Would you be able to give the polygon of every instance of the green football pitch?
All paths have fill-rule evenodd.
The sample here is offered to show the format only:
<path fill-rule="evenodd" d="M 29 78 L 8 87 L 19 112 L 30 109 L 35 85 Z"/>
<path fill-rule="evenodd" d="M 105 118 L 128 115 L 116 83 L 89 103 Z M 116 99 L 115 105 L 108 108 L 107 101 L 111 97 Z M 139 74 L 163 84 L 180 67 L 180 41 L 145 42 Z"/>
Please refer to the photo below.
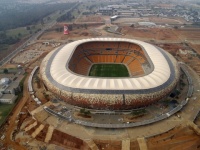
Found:
<path fill-rule="evenodd" d="M 129 77 L 129 74 L 127 69 L 125 65 L 121 64 L 94 64 L 91 68 L 89 74 L 89 76 L 102 77 Z"/>

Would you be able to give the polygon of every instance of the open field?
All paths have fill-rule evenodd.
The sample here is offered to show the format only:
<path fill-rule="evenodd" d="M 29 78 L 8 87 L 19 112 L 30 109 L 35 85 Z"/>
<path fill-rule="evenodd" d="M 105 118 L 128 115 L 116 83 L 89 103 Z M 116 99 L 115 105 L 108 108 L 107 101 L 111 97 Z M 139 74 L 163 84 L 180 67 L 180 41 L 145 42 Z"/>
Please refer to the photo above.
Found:
<path fill-rule="evenodd" d="M 12 29 L 7 31 L 7 36 L 16 37 L 14 36 L 19 36 L 19 37 L 28 35 L 29 33 L 28 29 L 27 31 L 25 27 L 18 27 L 20 28 Z"/>
<path fill-rule="evenodd" d="M 158 149 L 167 150 L 182 150 L 183 148 L 186 150 L 196 149 L 200 149 L 200 139 L 199 135 L 196 134 L 194 130 L 188 127 L 184 127 L 178 126 L 180 127 L 177 127 L 172 130 L 162 134 L 155 136 L 152 137 L 147 140 L 148 149 L 151 150 L 160 150 Z"/>
<path fill-rule="evenodd" d="M 190 44 L 190 45 L 200 56 L 200 44 Z"/>
<path fill-rule="evenodd" d="M 104 21 L 101 16 L 91 15 L 93 16 L 87 16 L 83 15 L 85 16 L 80 16 L 82 17 L 78 19 L 77 22 L 104 22 Z"/>
<path fill-rule="evenodd" d="M 174 56 L 176 55 L 179 49 L 184 50 L 189 50 L 189 47 L 183 44 L 179 43 L 163 43 L 165 44 L 161 43 L 163 44 L 151 43 L 157 46 L 162 48 Z"/>
<path fill-rule="evenodd" d="M 5 119 L 12 109 L 13 108 L 15 104 L 1 104 L 0 102 L 0 126 L 4 121 Z"/>
<path fill-rule="evenodd" d="M 92 35 L 90 31 L 80 29 L 75 31 L 70 31 L 70 35 L 64 35 L 63 32 L 59 32 L 53 31 L 44 33 L 42 37 L 41 36 L 40 40 L 66 40 L 77 37 L 78 38 L 85 38 L 83 37 L 87 38 L 87 36 L 91 36 Z"/>
<path fill-rule="evenodd" d="M 122 64 L 94 64 L 91 68 L 89 75 L 89 76 L 104 77 L 129 77 L 129 74 L 127 69 L 126 66 L 125 66 Z"/>
<path fill-rule="evenodd" d="M 200 32 L 199 28 L 195 28 L 189 29 L 188 28 L 182 29 L 164 28 L 137 28 L 127 27 L 123 27 L 122 29 L 122 33 L 126 35 L 126 37 L 139 38 L 147 39 L 152 40 L 163 40 L 177 42 L 186 41 L 184 40 L 191 41 L 198 41 L 200 38 Z"/>
<path fill-rule="evenodd" d="M 149 21 L 152 22 L 156 23 L 157 24 L 182 24 L 187 23 L 185 22 L 187 21 L 182 18 L 177 17 L 173 18 L 169 18 L 159 17 L 149 17 Z"/>
<path fill-rule="evenodd" d="M 7 56 L 9 54 L 22 44 L 24 44 L 22 43 L 26 40 L 24 40 L 20 41 L 20 42 L 13 45 L 3 45 L 6 46 L 5 49 L 1 50 L 0 53 L 0 60 Z"/>
<path fill-rule="evenodd" d="M 141 29 L 129 27 L 123 27 L 122 29 L 122 33 L 126 35 L 124 36 L 135 38 L 142 38 L 152 40 L 171 40 L 175 41 L 179 40 L 177 36 L 174 32 L 173 29 L 167 28 L 145 28 Z"/>
<path fill-rule="evenodd" d="M 181 29 L 175 30 L 175 32 L 179 37 L 180 38 L 183 40 L 191 41 L 196 40 L 198 40 L 199 42 L 200 36 L 200 32 L 199 28 L 184 28 L 186 29 Z"/>
<path fill-rule="evenodd" d="M 167 40 L 175 42 L 179 42 L 182 40 L 179 36 L 179 34 L 175 29 L 167 28 L 142 28 L 144 29 L 138 28 L 126 27 L 122 27 L 121 33 L 125 35 L 124 37 L 127 38 L 137 38 L 151 40 Z M 54 27 L 55 30 L 48 31 L 43 34 L 39 39 L 42 40 L 63 40 L 77 38 L 79 39 L 84 38 L 89 38 L 94 36 L 93 30 L 101 25 L 95 24 L 87 24 L 87 28 L 86 28 L 82 25 L 77 25 L 79 24 L 73 25 L 73 29 L 74 30 L 70 31 L 69 35 L 63 35 L 63 32 L 58 32 L 57 33 L 56 28 L 60 28 L 64 25 L 61 24 Z M 102 32 L 103 34 L 103 31 L 99 31 Z M 115 35 L 113 34 L 112 34 L 113 36 Z M 119 37 L 123 38 L 120 36 L 119 36 Z"/>
<path fill-rule="evenodd" d="M 15 29 L 11 29 L 6 31 L 6 37 L 9 38 L 14 39 L 18 39 L 22 41 L 20 42 L 19 42 L 15 44 L 9 44 L 11 45 L 5 44 L 0 44 L 0 60 L 10 53 L 11 52 L 21 43 L 23 43 L 23 41 L 27 38 L 33 33 L 37 32 L 41 27 L 41 26 L 39 23 L 38 25 L 34 25 L 30 26 L 30 30 L 27 30 L 26 27 L 20 27 Z"/>
<path fill-rule="evenodd" d="M 39 36 L 39 40 L 67 40 L 72 39 L 76 40 L 86 38 L 93 37 L 94 35 L 94 34 L 92 30 L 93 29 L 96 27 L 100 26 L 103 23 L 96 23 L 92 24 L 94 23 L 89 24 L 91 23 L 84 25 L 86 24 L 72 24 L 73 29 L 71 30 L 73 31 L 69 31 L 69 35 L 64 35 L 63 32 L 63 25 L 65 24 L 61 24 L 61 23 L 53 27 L 53 29 L 44 33 L 40 38 Z M 59 32 L 56 31 L 57 28 L 61 28 L 61 31 Z"/>
<path fill-rule="evenodd" d="M 8 30 L 7 32 L 7 36 L 9 36 L 13 37 L 18 36 L 19 38 L 24 37 L 30 34 L 30 33 L 34 33 L 43 26 L 39 24 L 38 25 L 34 25 L 30 26 L 30 30 L 27 30 L 26 27 L 21 27 L 14 29 Z"/>
<path fill-rule="evenodd" d="M 138 39 L 151 41 L 151 40 L 168 42 L 168 41 L 172 42 L 176 42 L 176 43 L 185 41 L 185 40 L 193 42 L 198 41 L 200 37 L 200 33 L 199 28 L 183 28 L 177 29 L 170 27 L 172 28 L 162 28 L 158 27 L 150 28 L 136 28 L 125 26 L 120 26 L 121 30 L 121 33 L 125 36 L 122 37 L 128 38 L 134 38 Z M 99 29 L 100 25 L 105 24 L 101 21 L 105 19 L 98 16 L 82 16 L 76 21 L 79 22 L 85 22 L 85 24 L 81 24 L 77 23 L 71 24 L 68 23 L 68 25 L 72 25 L 72 31 L 70 31 L 69 35 L 63 35 L 63 23 L 60 23 L 55 26 L 50 30 L 44 33 L 39 39 L 42 40 L 60 40 L 75 39 L 73 40 L 85 38 L 96 37 L 96 35 L 94 35 L 94 30 L 98 28 L 98 29 L 102 36 L 111 36 L 123 38 L 119 35 L 107 33 L 108 32 L 104 33 L 103 28 Z M 138 18 L 120 18 L 120 19 L 130 21 L 128 20 L 138 21 Z M 148 19 L 142 17 L 142 21 L 148 21 Z M 55 31 L 58 27 L 62 30 L 59 32 Z M 158 19 L 156 18 L 150 18 L 153 19 Z M 96 24 L 92 22 L 97 22 Z"/>
<path fill-rule="evenodd" d="M 162 25 L 169 24 L 175 24 L 180 25 L 185 23 L 187 22 L 183 19 L 178 17 L 174 18 L 170 18 L 158 17 L 139 17 L 137 18 L 120 18 L 114 21 L 114 23 L 121 24 L 125 23 L 129 24 L 133 24 L 139 22 L 153 22 L 160 25 L 161 23 Z"/>

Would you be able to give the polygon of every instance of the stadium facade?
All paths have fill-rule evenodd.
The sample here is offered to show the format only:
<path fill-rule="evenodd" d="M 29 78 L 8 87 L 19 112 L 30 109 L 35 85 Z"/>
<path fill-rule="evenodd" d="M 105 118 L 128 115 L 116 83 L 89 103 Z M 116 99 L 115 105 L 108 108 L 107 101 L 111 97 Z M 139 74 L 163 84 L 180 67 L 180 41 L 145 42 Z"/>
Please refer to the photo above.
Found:
<path fill-rule="evenodd" d="M 60 98 L 67 103 L 84 108 L 112 110 L 122 110 L 143 107 L 151 104 L 167 96 L 175 87 L 179 79 L 180 70 L 177 61 L 170 54 L 158 47 L 141 41 L 131 39 L 119 38 L 93 38 L 91 39 L 87 39 L 79 40 L 58 48 L 47 55 L 44 59 L 41 65 L 40 70 L 41 77 L 48 90 L 56 94 L 56 96 Z M 89 76 L 90 69 L 93 64 L 102 64 L 100 63 L 109 64 L 124 64 L 127 68 L 129 73 L 129 77 L 99 77 Z"/>

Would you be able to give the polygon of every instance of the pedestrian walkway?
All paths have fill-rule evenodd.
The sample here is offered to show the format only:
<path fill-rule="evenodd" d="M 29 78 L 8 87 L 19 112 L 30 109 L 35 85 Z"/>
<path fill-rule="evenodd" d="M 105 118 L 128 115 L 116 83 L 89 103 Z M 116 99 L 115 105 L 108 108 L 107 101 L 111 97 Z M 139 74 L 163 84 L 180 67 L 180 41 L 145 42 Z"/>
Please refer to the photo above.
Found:
<path fill-rule="evenodd" d="M 54 129 L 54 127 L 50 125 L 48 128 L 48 130 L 45 138 L 45 142 L 48 143 L 49 143 L 50 139 L 51 140 Z"/>
<path fill-rule="evenodd" d="M 92 139 L 87 139 L 89 140 L 85 140 L 85 141 L 90 148 L 92 150 L 99 150 L 99 149 Z"/>
<path fill-rule="evenodd" d="M 34 138 L 43 130 L 44 126 L 43 124 L 39 124 L 41 125 L 30 135 Z"/>
<path fill-rule="evenodd" d="M 130 139 L 128 137 L 127 139 L 123 139 L 122 142 L 122 150 L 130 150 Z"/>
<path fill-rule="evenodd" d="M 148 150 L 145 138 L 143 137 L 141 138 L 137 138 L 138 143 L 140 148 L 140 150 Z"/>
<path fill-rule="evenodd" d="M 31 124 L 24 129 L 26 132 L 28 131 L 37 125 L 37 121 L 36 121 L 32 124 Z"/>

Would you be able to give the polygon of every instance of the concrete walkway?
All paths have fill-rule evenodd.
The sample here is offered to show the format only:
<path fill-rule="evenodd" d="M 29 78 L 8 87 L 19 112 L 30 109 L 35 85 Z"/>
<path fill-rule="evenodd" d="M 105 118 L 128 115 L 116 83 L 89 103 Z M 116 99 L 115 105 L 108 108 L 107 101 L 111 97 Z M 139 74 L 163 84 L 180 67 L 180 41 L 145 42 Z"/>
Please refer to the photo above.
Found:
<path fill-rule="evenodd" d="M 138 143 L 140 148 L 140 150 L 148 150 L 145 138 L 144 137 L 142 138 L 137 138 Z"/>
<path fill-rule="evenodd" d="M 130 150 L 130 139 L 128 137 L 127 139 L 123 139 L 122 142 L 122 150 Z"/>

